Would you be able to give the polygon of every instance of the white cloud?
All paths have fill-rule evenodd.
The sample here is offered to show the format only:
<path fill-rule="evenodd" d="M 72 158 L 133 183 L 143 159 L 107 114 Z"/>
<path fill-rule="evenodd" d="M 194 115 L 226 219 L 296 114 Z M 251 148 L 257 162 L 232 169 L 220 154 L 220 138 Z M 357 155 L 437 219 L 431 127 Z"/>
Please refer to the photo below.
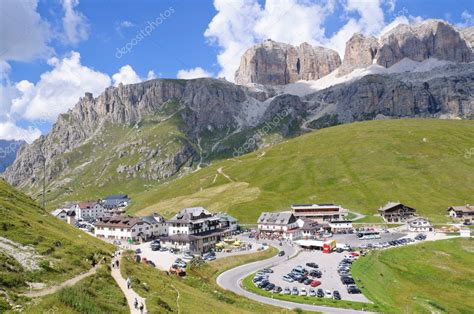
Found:
<path fill-rule="evenodd" d="M 206 77 L 212 77 L 212 73 L 206 72 L 203 68 L 199 67 L 194 67 L 196 68 L 188 69 L 189 70 L 182 69 L 177 72 L 177 78 L 182 79 L 192 79 Z"/>
<path fill-rule="evenodd" d="M 84 15 L 74 8 L 79 4 L 79 0 L 62 0 L 62 4 L 64 12 L 64 16 L 62 20 L 63 24 L 64 32 L 63 38 L 65 42 L 72 44 L 76 44 L 79 42 L 87 39 L 89 34 L 89 26 L 86 19 Z"/>
<path fill-rule="evenodd" d="M 2 0 L 1 5 L 2 15 L 0 21 L 0 60 L 28 61 L 38 57 L 46 57 L 52 54 L 53 50 L 47 45 L 52 36 L 49 24 L 36 12 L 37 4 L 37 0 L 27 0 L 23 1 L 13 0 Z"/>
<path fill-rule="evenodd" d="M 113 83 L 114 81 L 114 86 L 118 86 L 121 83 L 126 85 L 127 84 L 131 84 L 138 83 L 142 81 L 140 77 L 138 75 L 133 69 L 130 65 L 125 65 L 120 68 L 119 72 L 112 75 Z"/>
<path fill-rule="evenodd" d="M 101 93 L 106 87 L 110 86 L 110 77 L 106 74 L 94 70 L 80 64 L 80 54 L 77 52 L 72 52 L 69 56 L 62 59 L 52 58 L 48 60 L 48 64 L 52 66 L 52 70 L 42 74 L 39 81 L 35 84 L 25 80 L 19 82 L 15 85 L 21 96 L 12 100 L 11 114 L 30 120 L 42 119 L 40 120 L 54 121 L 58 114 L 65 112 L 72 107 L 85 92 L 91 92 L 95 94 Z"/>
<path fill-rule="evenodd" d="M 125 20 L 126 21 L 122 21 L 120 24 L 120 27 L 127 28 L 133 27 L 136 25 L 133 22 Z"/>
<path fill-rule="evenodd" d="M 147 80 L 151 80 L 156 78 L 157 76 L 153 70 L 150 70 L 147 75 Z"/>
<path fill-rule="evenodd" d="M 474 24 L 474 15 L 469 12 L 470 11 L 464 10 L 461 15 L 461 18 L 462 22 L 456 25 L 459 27 L 466 27 L 473 26 Z"/>
<path fill-rule="evenodd" d="M 24 140 L 29 143 L 33 141 L 41 135 L 41 131 L 38 129 L 33 127 L 23 128 L 19 127 L 14 123 L 10 121 L 0 122 L 0 139 L 13 140 Z"/>

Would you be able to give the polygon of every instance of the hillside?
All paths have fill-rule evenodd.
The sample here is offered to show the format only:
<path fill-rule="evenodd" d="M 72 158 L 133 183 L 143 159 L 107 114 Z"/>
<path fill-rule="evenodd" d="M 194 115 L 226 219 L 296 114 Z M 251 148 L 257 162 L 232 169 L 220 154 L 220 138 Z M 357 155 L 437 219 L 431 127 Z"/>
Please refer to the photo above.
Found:
<path fill-rule="evenodd" d="M 186 206 L 206 206 L 215 211 L 224 210 L 237 217 L 243 222 L 254 223 L 261 212 L 288 209 L 292 203 L 319 203 L 334 202 L 353 210 L 369 215 L 365 220 L 380 221 L 374 215 L 379 207 L 390 201 L 400 201 L 418 209 L 419 214 L 428 216 L 436 222 L 446 222 L 445 211 L 448 206 L 474 202 L 474 158 L 466 153 L 474 144 L 474 121 L 402 119 L 354 123 L 328 128 L 312 132 L 266 149 L 237 158 L 219 162 L 184 177 L 132 196 L 134 200 L 131 211 L 143 215 L 156 210 L 168 216 Z"/>
<path fill-rule="evenodd" d="M 41 209 L 32 199 L 10 187 L 4 180 L 0 180 L 0 291 L 7 292 L 10 299 L 16 299 L 16 295 L 28 289 L 28 283 L 35 283 L 35 285 L 50 285 L 61 282 L 87 270 L 91 268 L 92 259 L 99 261 L 105 256 L 109 256 L 114 251 L 113 247 L 55 218 Z M 3 296 L 2 292 L 0 299 L 0 303 L 4 303 Z"/>
<path fill-rule="evenodd" d="M 355 263 L 352 271 L 355 278 L 361 278 L 364 293 L 367 297 L 376 303 L 388 308 L 387 312 L 394 313 L 434 313 L 471 313 L 474 306 L 474 241 L 470 239 L 451 239 L 435 242 L 431 242 L 381 251 L 374 251 L 368 256 L 362 258 Z"/>

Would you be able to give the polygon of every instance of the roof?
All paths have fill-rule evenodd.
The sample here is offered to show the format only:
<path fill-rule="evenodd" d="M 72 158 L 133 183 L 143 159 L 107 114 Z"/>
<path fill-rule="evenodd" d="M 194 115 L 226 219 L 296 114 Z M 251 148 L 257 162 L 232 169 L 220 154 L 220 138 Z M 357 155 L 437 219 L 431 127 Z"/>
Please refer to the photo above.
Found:
<path fill-rule="evenodd" d="M 142 221 L 148 222 L 150 224 L 156 224 L 164 222 L 165 220 L 161 215 L 155 214 L 153 215 L 141 217 Z"/>
<path fill-rule="evenodd" d="M 106 200 L 111 200 L 115 199 L 126 200 L 128 199 L 128 195 L 124 194 L 116 194 L 114 195 L 110 195 L 104 198 L 104 202 Z"/>
<path fill-rule="evenodd" d="M 415 211 L 415 209 L 398 202 L 389 202 L 384 206 L 378 209 L 378 211 L 388 211 L 396 207 L 401 206 L 411 209 Z"/>
<path fill-rule="evenodd" d="M 61 214 L 61 212 L 63 212 L 67 214 L 66 210 L 62 208 L 59 208 L 55 210 L 50 213 L 54 216 L 57 216 Z"/>
<path fill-rule="evenodd" d="M 108 207 L 113 206 L 111 207 L 116 207 L 128 201 L 128 199 L 106 199 L 103 201 L 103 205 Z"/>
<path fill-rule="evenodd" d="M 82 202 L 78 203 L 79 208 L 82 209 L 87 209 L 91 208 L 95 206 L 99 203 L 95 201 L 92 201 L 88 202 Z"/>
<path fill-rule="evenodd" d="M 214 215 L 206 209 L 202 207 L 194 207 L 190 208 L 187 208 L 183 209 L 174 216 L 168 221 L 172 222 L 176 222 L 187 223 L 197 220 L 202 219 L 212 218 Z M 214 218 L 218 219 L 218 216 Z"/>
<path fill-rule="evenodd" d="M 114 216 L 110 217 L 104 217 L 99 220 L 95 225 L 96 227 L 100 226 L 101 227 L 107 227 L 126 228 L 130 228 L 137 224 L 141 222 L 149 224 L 148 222 L 143 221 L 139 218 L 135 217 L 117 216 Z"/>
<path fill-rule="evenodd" d="M 416 217 L 412 217 L 406 220 L 407 224 L 408 223 L 418 220 L 424 220 L 428 222 L 430 222 L 429 219 L 425 218 L 426 217 L 414 216 Z"/>
<path fill-rule="evenodd" d="M 340 207 L 340 205 L 333 204 L 327 203 L 323 203 L 325 204 L 294 204 L 293 203 L 292 208 L 299 207 L 310 207 L 314 208 L 323 207 Z"/>
<path fill-rule="evenodd" d="M 286 212 L 277 212 L 273 213 L 267 212 L 262 212 L 259 218 L 258 219 L 258 223 L 264 224 L 281 225 L 286 225 L 290 223 L 295 222 L 296 220 L 295 216 L 289 211 L 284 211 Z"/>
<path fill-rule="evenodd" d="M 223 229 L 217 229 L 195 234 L 182 234 L 184 233 L 169 235 L 171 236 L 160 237 L 160 240 L 165 241 L 174 241 L 187 242 L 203 238 L 214 235 L 221 235 L 223 231 L 226 231 Z"/>
<path fill-rule="evenodd" d="M 236 217 L 231 216 L 226 213 L 219 213 L 215 216 L 218 216 L 220 220 L 231 222 L 238 222 L 238 219 L 234 218 Z"/>
<path fill-rule="evenodd" d="M 449 210 L 460 211 L 465 213 L 469 213 L 474 212 L 474 206 L 467 204 L 468 205 L 458 206 L 452 206 L 448 208 L 448 212 Z"/>

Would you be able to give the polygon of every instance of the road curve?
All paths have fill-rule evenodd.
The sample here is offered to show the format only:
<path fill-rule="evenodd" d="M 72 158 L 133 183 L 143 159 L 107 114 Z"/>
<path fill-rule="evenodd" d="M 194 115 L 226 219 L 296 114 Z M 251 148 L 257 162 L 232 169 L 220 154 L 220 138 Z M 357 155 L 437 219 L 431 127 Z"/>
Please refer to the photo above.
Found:
<path fill-rule="evenodd" d="M 282 257 L 277 256 L 264 260 L 243 265 L 224 272 L 217 277 L 217 284 L 222 288 L 256 301 L 258 302 L 289 309 L 299 308 L 306 311 L 314 311 L 328 313 L 341 313 L 345 314 L 352 313 L 369 313 L 371 312 L 358 311 L 351 309 L 333 308 L 335 307 L 321 306 L 285 301 L 261 296 L 246 290 L 241 285 L 241 281 L 250 274 L 260 269 L 278 264 L 288 259 L 288 257 L 294 255 L 296 252 L 295 248 L 287 243 L 283 243 L 283 246 L 279 248 L 287 253 Z M 272 241 L 266 241 L 273 244 L 275 244 Z"/>

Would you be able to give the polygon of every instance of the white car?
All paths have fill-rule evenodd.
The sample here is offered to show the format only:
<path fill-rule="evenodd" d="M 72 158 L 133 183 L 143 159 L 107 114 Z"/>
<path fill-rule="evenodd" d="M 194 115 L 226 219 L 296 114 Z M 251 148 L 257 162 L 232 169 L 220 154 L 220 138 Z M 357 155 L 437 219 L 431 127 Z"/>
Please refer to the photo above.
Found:
<path fill-rule="evenodd" d="M 295 281 L 290 277 L 291 276 L 286 275 L 285 274 L 282 278 L 283 280 L 291 283 Z"/>
<path fill-rule="evenodd" d="M 307 296 L 307 293 L 306 288 L 302 287 L 304 288 L 301 288 L 299 295 L 300 293 L 300 296 Z"/>
<path fill-rule="evenodd" d="M 325 290 L 324 293 L 324 297 L 327 298 L 331 298 L 331 300 L 333 296 L 331 291 L 327 290 Z"/>
<path fill-rule="evenodd" d="M 313 296 L 312 297 L 316 296 L 316 291 L 312 288 L 310 288 L 309 292 L 309 296 Z"/>

